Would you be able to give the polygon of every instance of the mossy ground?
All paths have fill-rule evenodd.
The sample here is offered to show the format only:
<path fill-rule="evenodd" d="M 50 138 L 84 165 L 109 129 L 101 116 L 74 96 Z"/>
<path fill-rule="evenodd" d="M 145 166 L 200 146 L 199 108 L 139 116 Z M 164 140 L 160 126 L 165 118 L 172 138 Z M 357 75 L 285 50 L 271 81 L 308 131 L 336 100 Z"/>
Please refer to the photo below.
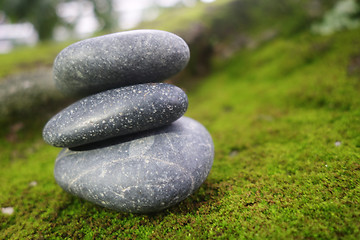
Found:
<path fill-rule="evenodd" d="M 221 238 L 226 239 L 284 239 L 293 238 L 322 239 L 337 238 L 360 239 L 360 77 L 359 72 L 353 70 L 360 55 L 360 30 L 355 30 L 335 34 L 326 38 L 305 33 L 291 37 L 274 40 L 258 49 L 243 50 L 229 60 L 218 64 L 212 74 L 201 81 L 197 88 L 187 89 L 190 105 L 186 115 L 204 124 L 212 135 L 215 145 L 215 158 L 212 170 L 207 180 L 196 193 L 178 205 L 154 215 L 140 215 L 119 213 L 101 208 L 65 193 L 56 183 L 53 177 L 54 160 L 60 149 L 46 145 L 41 138 L 41 128 L 45 120 L 28 119 L 2 131 L 0 165 L 0 207 L 15 207 L 12 215 L 0 214 L 0 239 L 50 238 L 69 239 L 119 238 L 194 239 Z"/>

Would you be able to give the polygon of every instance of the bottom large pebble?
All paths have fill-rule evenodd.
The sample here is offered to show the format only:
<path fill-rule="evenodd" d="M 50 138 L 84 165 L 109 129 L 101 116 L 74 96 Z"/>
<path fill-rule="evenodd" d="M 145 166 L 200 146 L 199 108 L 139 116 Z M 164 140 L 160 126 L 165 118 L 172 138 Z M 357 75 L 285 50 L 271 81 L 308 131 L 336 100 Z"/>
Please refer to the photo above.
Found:
<path fill-rule="evenodd" d="M 54 173 L 56 181 L 65 190 L 74 195 L 104 207 L 124 212 L 143 213 L 157 212 L 176 204 L 185 199 L 198 189 L 208 176 L 213 162 L 214 154 L 214 148 L 211 136 L 201 124 L 191 118 L 183 117 L 167 126 L 129 136 L 116 138 L 80 147 L 70 149 L 66 148 L 62 150 L 56 160 Z"/>

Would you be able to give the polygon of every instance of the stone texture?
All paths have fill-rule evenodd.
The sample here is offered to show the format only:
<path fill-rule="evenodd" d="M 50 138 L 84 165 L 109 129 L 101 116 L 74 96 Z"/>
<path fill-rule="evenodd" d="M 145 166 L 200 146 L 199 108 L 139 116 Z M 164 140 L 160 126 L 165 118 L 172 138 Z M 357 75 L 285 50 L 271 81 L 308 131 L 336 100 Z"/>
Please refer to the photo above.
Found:
<path fill-rule="evenodd" d="M 71 45 L 59 53 L 55 60 L 53 69 L 56 86 L 64 93 L 70 95 L 86 96 L 97 92 L 129 85 L 154 82 L 160 82 L 168 78 L 182 70 L 188 62 L 190 55 L 188 46 L 180 37 L 168 32 L 156 30 L 135 30 L 130 31 L 106 35 L 81 41 Z"/>
<path fill-rule="evenodd" d="M 201 124 L 194 120 L 186 117 L 182 117 L 170 125 L 137 134 L 112 139 L 102 142 L 71 149 L 63 149 L 56 160 L 54 173 L 56 181 L 63 189 L 72 194 L 104 207 L 126 212 L 147 213 L 159 211 L 178 203 L 190 195 L 199 188 L 208 175 L 213 162 L 214 149 L 211 137 L 207 131 Z"/>
<path fill-rule="evenodd" d="M 187 111 L 188 102 L 186 94 L 179 88 L 173 85 L 162 83 L 154 83 L 150 84 L 142 84 L 109 90 L 81 99 L 60 112 L 51 119 L 49 121 L 44 128 L 43 135 L 44 140 L 50 144 L 59 147 L 71 147 L 78 146 L 114 137 L 151 129 L 171 123 L 181 117 Z"/>

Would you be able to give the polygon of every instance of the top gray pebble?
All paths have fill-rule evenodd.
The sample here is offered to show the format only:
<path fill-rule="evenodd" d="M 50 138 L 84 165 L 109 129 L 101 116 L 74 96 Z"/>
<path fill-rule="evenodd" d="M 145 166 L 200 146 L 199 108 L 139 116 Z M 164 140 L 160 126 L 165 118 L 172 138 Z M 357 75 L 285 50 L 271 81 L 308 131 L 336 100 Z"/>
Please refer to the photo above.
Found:
<path fill-rule="evenodd" d="M 53 70 L 55 83 L 58 89 L 67 95 L 78 96 L 82 97 L 106 90 L 135 84 L 161 82 L 181 71 L 188 63 L 190 56 L 189 48 L 183 39 L 174 34 L 168 32 L 157 30 L 134 30 L 106 35 L 85 40 L 72 44 L 60 52 L 56 58 L 54 63 Z"/>

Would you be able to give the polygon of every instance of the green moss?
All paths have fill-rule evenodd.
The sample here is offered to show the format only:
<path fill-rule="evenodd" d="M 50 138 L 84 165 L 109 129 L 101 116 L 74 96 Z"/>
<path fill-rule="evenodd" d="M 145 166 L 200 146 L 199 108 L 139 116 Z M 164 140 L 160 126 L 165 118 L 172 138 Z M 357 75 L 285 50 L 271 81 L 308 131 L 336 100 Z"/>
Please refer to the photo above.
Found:
<path fill-rule="evenodd" d="M 5 138 L 1 139 L 0 174 L 0 207 L 12 206 L 16 210 L 12 216 L 0 214 L 0 238 L 47 238 L 70 239 L 117 238 L 132 239 L 136 238 L 175 239 L 262 239 L 267 238 L 278 239 L 299 238 L 322 239 L 337 238 L 358 239 L 360 235 L 360 137 L 360 100 L 358 96 L 360 88 L 360 76 L 348 74 L 347 70 L 352 56 L 360 54 L 359 46 L 360 32 L 355 30 L 340 33 L 326 37 L 315 36 L 305 33 L 294 37 L 278 39 L 258 49 L 242 51 L 228 61 L 218 65 L 215 71 L 196 88 L 188 91 L 190 105 L 186 115 L 196 119 L 205 125 L 213 136 L 215 147 L 215 161 L 208 179 L 196 193 L 178 205 L 155 215 L 138 215 L 113 212 L 71 196 L 58 187 L 53 178 L 54 160 L 60 149 L 45 145 L 41 139 L 42 121 L 25 123 L 24 127 L 15 133 L 19 136 L 15 143 Z M 10 130 L 3 128 L 3 136 L 8 135 Z M 28 185 L 36 180 L 37 186 Z"/>

